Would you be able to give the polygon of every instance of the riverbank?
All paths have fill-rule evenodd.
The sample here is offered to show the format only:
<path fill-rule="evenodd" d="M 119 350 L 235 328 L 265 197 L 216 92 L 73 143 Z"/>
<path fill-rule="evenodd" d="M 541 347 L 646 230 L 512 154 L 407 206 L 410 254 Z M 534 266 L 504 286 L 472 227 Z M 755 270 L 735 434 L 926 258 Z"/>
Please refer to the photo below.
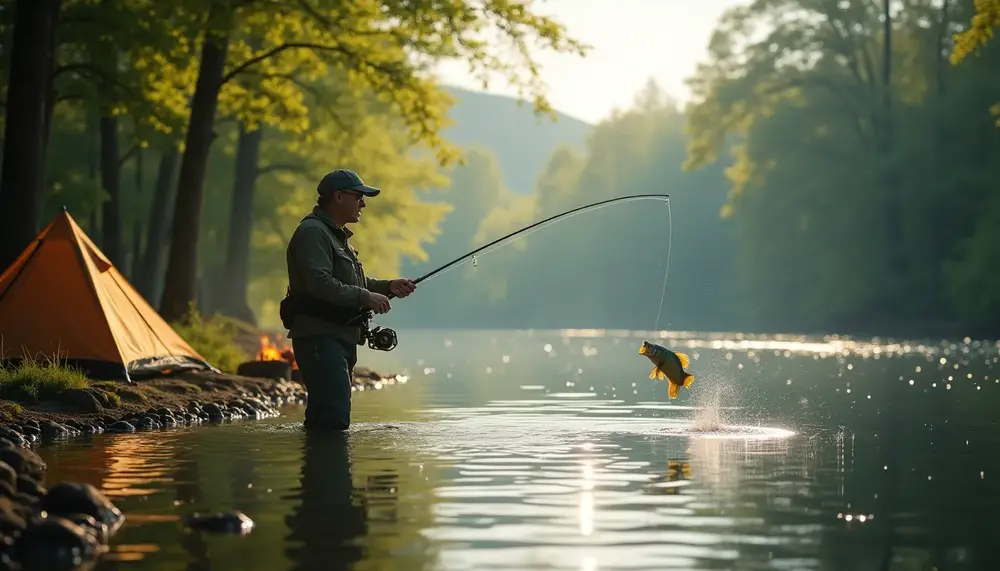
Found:
<path fill-rule="evenodd" d="M 0 400 L 0 571 L 31 569 L 73 570 L 87 568 L 107 550 L 110 540 L 127 517 L 94 486 L 72 482 L 45 482 L 46 465 L 31 448 L 37 444 L 79 436 L 106 433 L 127 433 L 190 425 L 278 417 L 282 406 L 304 402 L 308 395 L 302 384 L 291 380 L 206 372 L 188 372 L 132 382 L 91 382 L 77 372 L 52 364 L 34 365 L 6 371 L 0 389 L 17 400 Z M 357 367 L 352 391 L 366 391 L 408 380 L 396 375 L 385 375 L 366 368 Z M 218 516 L 223 523 L 240 516 L 239 523 L 251 522 L 240 514 L 226 513 Z"/>
<path fill-rule="evenodd" d="M 36 372 L 33 378 L 15 387 L 8 383 L 3 392 L 16 398 L 0 400 L 0 436 L 20 446 L 38 442 L 106 432 L 127 432 L 206 422 L 275 417 L 281 406 L 304 402 L 307 397 L 305 387 L 296 381 L 197 371 L 178 373 L 164 377 L 136 380 L 132 384 L 110 381 L 92 382 L 52 365 L 47 372 Z M 381 373 L 359 366 L 355 371 L 353 391 L 375 390 L 384 386 L 407 381 L 405 377 Z"/>

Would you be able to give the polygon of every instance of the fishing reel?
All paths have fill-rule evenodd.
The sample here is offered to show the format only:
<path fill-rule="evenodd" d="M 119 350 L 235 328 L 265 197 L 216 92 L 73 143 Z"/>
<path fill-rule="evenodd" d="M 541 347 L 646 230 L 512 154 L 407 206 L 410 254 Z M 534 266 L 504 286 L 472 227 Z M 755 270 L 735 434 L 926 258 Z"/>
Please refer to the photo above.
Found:
<path fill-rule="evenodd" d="M 382 351 L 390 351 L 396 347 L 398 343 L 398 339 L 395 330 L 385 327 L 377 326 L 367 333 L 368 346 L 372 349 Z"/>
<path fill-rule="evenodd" d="M 387 327 L 375 326 L 374 328 L 370 328 L 371 321 L 374 317 L 374 312 L 370 310 L 366 310 L 347 323 L 362 319 L 362 329 L 369 348 L 381 351 L 391 351 L 398 345 L 398 338 L 395 330 Z"/>

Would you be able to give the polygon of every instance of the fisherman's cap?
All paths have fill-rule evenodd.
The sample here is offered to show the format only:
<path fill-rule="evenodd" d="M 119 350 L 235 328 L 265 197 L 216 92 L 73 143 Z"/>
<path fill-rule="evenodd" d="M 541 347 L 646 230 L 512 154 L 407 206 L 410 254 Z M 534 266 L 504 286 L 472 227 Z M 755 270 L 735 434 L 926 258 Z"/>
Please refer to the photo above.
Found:
<path fill-rule="evenodd" d="M 353 171 L 344 169 L 337 169 L 325 175 L 318 184 L 317 190 L 320 195 L 328 195 L 339 190 L 346 190 L 358 192 L 367 197 L 372 197 L 376 196 L 380 193 L 380 189 L 366 185 L 358 174 Z"/>

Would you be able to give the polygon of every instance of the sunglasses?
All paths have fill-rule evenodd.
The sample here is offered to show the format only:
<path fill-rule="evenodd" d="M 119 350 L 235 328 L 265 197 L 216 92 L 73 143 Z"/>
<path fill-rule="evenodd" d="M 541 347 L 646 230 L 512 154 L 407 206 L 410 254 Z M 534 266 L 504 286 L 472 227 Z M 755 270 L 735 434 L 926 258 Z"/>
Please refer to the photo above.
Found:
<path fill-rule="evenodd" d="M 365 196 L 361 193 L 356 191 L 350 190 L 340 190 L 339 192 L 349 195 L 355 198 L 355 200 L 360 201 Z"/>

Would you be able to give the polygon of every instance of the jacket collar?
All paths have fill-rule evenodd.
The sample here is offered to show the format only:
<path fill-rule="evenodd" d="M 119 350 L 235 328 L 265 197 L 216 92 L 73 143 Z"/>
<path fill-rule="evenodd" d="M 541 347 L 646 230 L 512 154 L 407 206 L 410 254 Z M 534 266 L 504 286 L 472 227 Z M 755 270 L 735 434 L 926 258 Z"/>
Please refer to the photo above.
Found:
<path fill-rule="evenodd" d="M 341 241 L 346 243 L 347 239 L 353 236 L 353 232 L 345 226 L 343 227 L 338 227 L 329 215 L 317 205 L 313 207 L 312 212 L 305 218 L 315 218 L 326 224 Z"/>

